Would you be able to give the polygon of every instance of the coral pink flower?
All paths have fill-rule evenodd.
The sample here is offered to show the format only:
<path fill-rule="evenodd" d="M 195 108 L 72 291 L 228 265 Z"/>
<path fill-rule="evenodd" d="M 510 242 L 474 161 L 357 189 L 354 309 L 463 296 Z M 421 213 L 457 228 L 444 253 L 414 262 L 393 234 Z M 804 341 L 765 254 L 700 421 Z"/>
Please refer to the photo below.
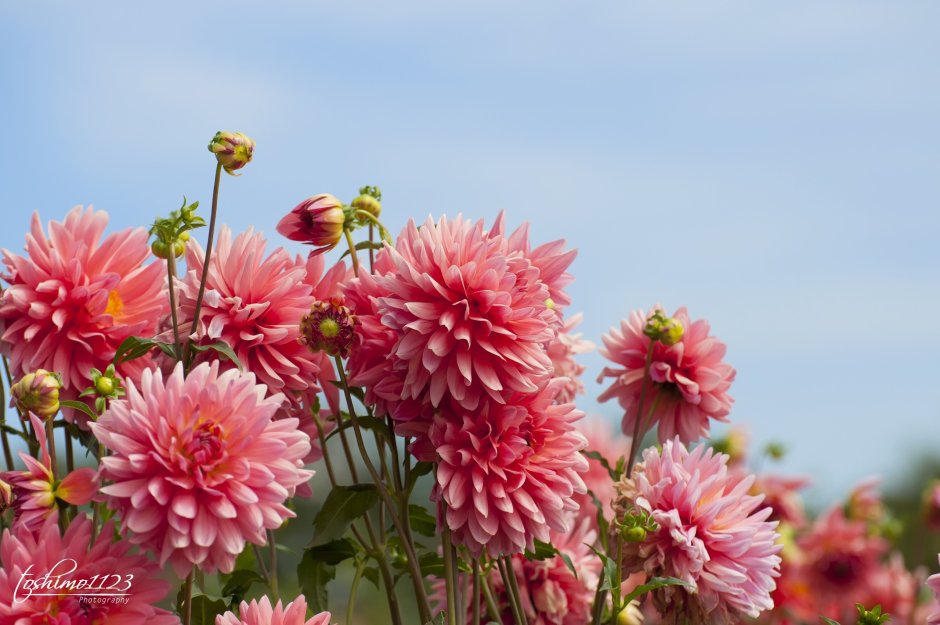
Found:
<path fill-rule="evenodd" d="M 411 221 L 394 245 L 380 252 L 375 274 L 363 287 L 374 309 L 354 310 L 358 318 L 374 314 L 395 337 L 385 370 L 401 385 L 400 400 L 427 398 L 432 406 L 438 407 L 446 396 L 464 408 L 474 411 L 487 396 L 500 403 L 512 392 L 533 393 L 551 373 L 551 362 L 543 346 L 555 336 L 556 315 L 546 304 L 550 289 L 539 278 L 539 269 L 517 252 L 508 252 L 505 239 L 485 233 L 481 221 L 473 225 L 459 217 L 452 221 L 443 216 L 437 224 L 429 219 L 420 229 Z M 376 368 L 356 362 L 355 352 L 351 369 L 360 372 Z M 353 280 L 351 290 L 359 289 L 361 282 Z"/>
<path fill-rule="evenodd" d="M 534 548 L 534 540 L 549 541 L 549 531 L 567 532 L 570 528 L 570 513 L 578 509 L 573 495 L 584 492 L 585 486 L 579 474 L 588 468 L 581 452 L 587 442 L 573 424 L 584 415 L 571 404 L 555 404 L 554 400 L 565 380 L 555 379 L 538 393 L 511 398 L 506 404 L 487 402 L 480 411 L 450 416 L 436 415 L 429 434 L 430 442 L 439 457 L 433 499 L 446 504 L 446 513 L 441 520 L 454 532 L 454 543 L 464 545 L 474 556 L 485 552 L 493 557 L 512 554 Z"/>
<path fill-rule="evenodd" d="M 230 611 L 216 617 L 216 625 L 330 625 L 331 614 L 323 611 L 309 619 L 306 618 L 307 606 L 305 597 L 301 595 L 285 606 L 279 601 L 272 607 L 270 600 L 267 596 L 262 597 L 260 601 L 254 600 L 250 603 L 242 601 L 239 608 L 239 617 Z"/>
<path fill-rule="evenodd" d="M 50 517 L 35 534 L 20 523 L 5 531 L 0 546 L 0 623 L 20 625 L 34 624 L 53 625 L 128 625 L 142 623 L 150 625 L 179 625 L 179 620 L 175 615 L 153 606 L 167 595 L 171 584 L 161 579 L 159 568 L 143 556 L 129 553 L 131 544 L 124 540 L 112 543 L 113 527 L 109 522 L 92 542 L 91 537 L 92 524 L 84 515 L 78 515 L 62 535 L 56 519 Z M 110 576 L 107 583 L 123 590 L 127 581 L 129 595 L 126 602 L 89 602 L 83 595 L 90 597 L 94 591 L 70 589 L 63 585 L 71 581 L 73 586 L 84 580 L 91 582 L 85 588 L 95 588 L 102 575 Z M 61 573 L 59 592 L 50 594 L 46 591 L 29 592 L 22 580 L 34 581 L 46 573 Z M 113 576 L 120 576 L 120 581 L 116 583 Z"/>
<path fill-rule="evenodd" d="M 810 479 L 803 477 L 789 477 L 767 474 L 757 476 L 751 494 L 764 494 L 763 504 L 772 510 L 769 520 L 790 524 L 796 529 L 802 528 L 807 523 L 800 491 L 809 485 Z"/>
<path fill-rule="evenodd" d="M 125 230 L 102 239 L 108 220 L 106 212 L 74 207 L 62 222 L 50 221 L 47 235 L 43 231 L 38 214 L 34 214 L 26 241 L 26 257 L 3 250 L 3 261 L 8 272 L 1 277 L 11 285 L 0 294 L 0 337 L 16 376 L 43 369 L 60 373 L 63 383 L 63 398 L 73 399 L 91 383 L 90 369 L 104 370 L 111 362 L 117 348 L 129 335 L 152 336 L 168 307 L 165 289 L 165 267 L 159 263 L 144 264 L 149 257 L 148 235 L 143 229 Z M 122 374 L 136 376 L 142 367 L 138 361 L 122 368 Z M 68 411 L 67 418 L 78 415 L 79 424 L 85 425 L 84 413 Z"/>
<path fill-rule="evenodd" d="M 13 504 L 17 522 L 31 531 L 37 531 L 49 517 L 58 519 L 59 501 L 78 506 L 89 502 L 97 491 L 98 485 L 95 471 L 90 468 L 80 468 L 73 471 L 61 480 L 55 480 L 52 469 L 52 461 L 49 453 L 43 423 L 32 413 L 30 417 L 40 444 L 41 455 L 39 461 L 23 451 L 19 452 L 19 456 L 26 466 L 26 471 L 8 471 L 0 474 L 0 478 L 7 480 L 12 488 Z"/>
<path fill-rule="evenodd" d="M 928 625 L 936 625 L 940 624 L 940 574 L 934 574 L 927 579 L 927 584 L 934 594 L 935 598 L 935 603 L 937 606 L 938 610 L 928 616 Z"/>
<path fill-rule="evenodd" d="M 313 473 L 302 469 L 303 459 L 310 451 L 309 440 L 293 418 L 272 420 L 283 399 L 281 395 L 268 396 L 253 374 L 232 369 L 219 373 L 219 362 L 199 364 L 184 378 L 182 366 L 178 364 L 165 381 L 161 372 L 144 371 L 139 389 L 129 382 L 125 398 L 113 401 L 105 415 L 91 427 L 97 438 L 113 453 L 102 459 L 102 477 L 114 483 L 101 489 L 122 517 L 122 529 L 133 531 L 132 542 L 146 546 L 159 556 L 161 565 L 169 561 L 178 575 L 185 576 L 195 564 L 207 572 L 230 572 L 246 541 L 264 545 L 266 529 L 278 529 L 285 519 L 296 516 L 284 504 L 298 486 L 306 482 Z"/>
<path fill-rule="evenodd" d="M 345 217 L 341 201 L 329 194 L 321 194 L 304 200 L 288 213 L 277 225 L 277 231 L 288 239 L 309 244 L 316 247 L 311 253 L 315 255 L 322 254 L 334 248 L 342 240 Z"/>
<path fill-rule="evenodd" d="M 653 447 L 645 451 L 631 478 L 625 478 L 617 485 L 621 497 L 616 506 L 619 515 L 638 509 L 648 512 L 659 528 L 640 543 L 626 542 L 624 565 L 627 572 L 642 571 L 648 575 L 678 577 L 695 587 L 670 586 L 652 593 L 654 604 L 663 615 L 687 615 L 691 622 L 726 623 L 745 615 L 753 617 L 773 607 L 770 595 L 780 568 L 778 536 L 775 523 L 766 520 L 771 511 L 760 506 L 762 497 L 747 495 L 753 479 L 728 470 L 726 457 L 702 445 L 689 452 L 678 438 L 664 443 L 661 453 Z"/>
<path fill-rule="evenodd" d="M 558 401 L 562 403 L 573 402 L 578 394 L 584 393 L 584 386 L 580 378 L 586 367 L 575 360 L 575 356 L 593 351 L 595 344 L 581 338 L 581 333 L 573 333 L 574 328 L 582 321 L 583 315 L 579 313 L 567 319 L 554 340 L 548 344 L 547 351 L 552 363 L 555 377 L 564 377 L 568 379 L 566 386 L 559 395 Z"/>
<path fill-rule="evenodd" d="M 644 407 L 652 417 L 643 416 L 649 427 L 658 423 L 659 442 L 665 442 L 677 436 L 687 444 L 708 435 L 710 419 L 726 422 L 733 400 L 727 393 L 735 377 L 735 370 L 722 360 L 727 347 L 709 333 L 711 326 L 704 320 L 691 321 L 685 308 L 679 308 L 673 316 L 682 323 L 685 330 L 681 340 L 671 347 L 655 341 L 652 346 L 653 353 L 649 375 L 652 384 L 648 384 Z M 625 434 L 632 437 L 635 425 L 637 406 L 641 392 L 645 361 L 652 340 L 643 333 L 647 318 L 641 311 L 633 311 L 628 320 L 622 320 L 620 330 L 613 328 L 603 339 L 604 347 L 600 352 L 618 366 L 605 368 L 597 381 L 609 376 L 615 379 L 612 385 L 599 396 L 601 402 L 616 397 L 624 411 L 622 427 Z"/>
<path fill-rule="evenodd" d="M 324 360 L 300 344 L 300 321 L 315 300 L 313 292 L 318 273 L 322 272 L 323 263 L 305 262 L 280 248 L 265 257 L 266 241 L 262 235 L 249 230 L 232 239 L 231 231 L 223 225 L 211 260 L 199 330 L 204 342 L 224 341 L 231 346 L 245 368 L 252 372 L 274 393 L 282 392 L 294 406 L 299 406 L 304 396 L 320 390 L 316 383 Z M 180 304 L 185 320 L 190 321 L 194 311 L 205 253 L 197 243 L 191 243 L 187 248 L 187 263 L 189 270 L 180 285 Z M 222 368 L 233 368 L 232 363 L 225 363 Z"/>
<path fill-rule="evenodd" d="M 605 459 L 610 467 L 616 467 L 619 460 L 627 454 L 629 449 L 629 440 L 615 431 L 607 421 L 599 418 L 590 418 L 580 422 L 578 427 L 587 440 L 586 452 L 597 452 Z M 588 470 L 581 476 L 587 487 L 604 507 L 604 515 L 609 521 L 612 517 L 612 502 L 616 495 L 615 484 L 606 468 L 598 460 L 588 457 Z M 593 499 L 589 493 L 575 495 L 575 499 L 580 508 L 579 518 L 587 517 L 596 530 L 596 514 L 597 510 Z"/>

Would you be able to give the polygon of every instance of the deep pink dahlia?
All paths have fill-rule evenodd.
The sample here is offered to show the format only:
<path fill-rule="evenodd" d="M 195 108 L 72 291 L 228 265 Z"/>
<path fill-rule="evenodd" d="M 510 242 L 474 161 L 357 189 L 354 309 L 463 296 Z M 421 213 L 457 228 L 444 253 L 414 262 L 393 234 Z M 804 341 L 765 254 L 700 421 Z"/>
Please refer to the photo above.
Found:
<path fill-rule="evenodd" d="M 677 439 L 665 442 L 661 451 L 651 448 L 644 451 L 642 462 L 636 466 L 631 478 L 624 478 L 619 484 L 618 514 L 640 510 L 646 511 L 659 526 L 640 543 L 627 542 L 624 563 L 627 572 L 640 570 L 651 576 L 676 577 L 692 584 L 693 588 L 670 586 L 652 593 L 654 604 L 662 615 L 685 615 L 693 622 L 726 623 L 744 615 L 755 617 L 774 606 L 769 593 L 774 590 L 780 567 L 777 523 L 766 521 L 772 510 L 760 507 L 762 497 L 747 495 L 754 478 L 728 471 L 727 456 L 715 453 L 704 445 L 690 451 Z"/>
<path fill-rule="evenodd" d="M 20 523 L 3 532 L 0 553 L 0 622 L 13 625 L 128 625 L 144 623 L 151 625 L 179 625 L 178 617 L 153 605 L 166 597 L 171 585 L 162 579 L 159 567 L 142 555 L 129 553 L 132 544 L 124 540 L 112 542 L 113 528 L 110 523 L 91 541 L 91 522 L 84 515 L 78 515 L 62 535 L 56 518 L 49 518 L 35 534 Z M 94 590 L 75 590 L 81 580 L 88 580 L 87 589 L 101 585 L 101 575 L 108 575 L 107 586 L 114 585 L 114 590 L 127 590 L 126 603 L 93 596 Z M 61 577 L 50 577 L 60 590 L 50 596 L 47 590 L 30 591 L 22 580 L 34 581 L 47 572 Z"/>
<path fill-rule="evenodd" d="M 519 251 L 511 251 L 505 238 L 485 232 L 482 223 L 442 217 L 437 223 L 429 219 L 420 229 L 411 221 L 393 246 L 386 247 L 377 257 L 375 275 L 351 281 L 346 298 L 362 325 L 363 347 L 352 354 L 350 368 L 358 384 L 372 385 L 383 379 L 388 402 L 409 400 L 439 408 L 447 400 L 467 410 L 475 410 L 488 398 L 500 403 L 513 393 L 534 393 L 553 371 L 545 346 L 555 337 L 556 313 L 548 306 L 549 288 L 540 278 L 540 270 Z"/>
<path fill-rule="evenodd" d="M 733 400 L 727 393 L 735 377 L 735 370 L 723 360 L 726 349 L 725 344 L 709 334 L 710 326 L 706 320 L 691 321 L 684 306 L 673 315 L 685 327 L 681 341 L 670 347 L 660 342 L 654 342 L 650 374 L 643 410 L 647 428 L 658 423 L 659 442 L 665 442 L 677 436 L 687 444 L 708 435 L 710 419 L 726 422 Z M 632 437 L 635 426 L 637 406 L 641 392 L 645 361 L 651 341 L 643 332 L 648 317 L 639 311 L 633 311 L 628 319 L 622 321 L 619 330 L 614 328 L 603 338 L 604 346 L 601 353 L 618 366 L 605 368 L 598 379 L 599 383 L 606 377 L 614 378 L 612 385 L 599 396 L 601 402 L 616 397 L 624 411 L 622 426 L 625 434 Z"/>
<path fill-rule="evenodd" d="M 281 219 L 277 226 L 277 231 L 288 239 L 306 243 L 315 247 L 311 254 L 320 255 L 334 248 L 342 239 L 345 220 L 345 214 L 342 207 L 342 202 L 330 194 L 322 194 L 305 199 Z"/>
<path fill-rule="evenodd" d="M 105 415 L 91 429 L 112 454 L 102 459 L 102 478 L 113 482 L 101 490 L 121 516 L 123 529 L 133 531 L 130 540 L 153 550 L 163 564 L 169 561 L 180 576 L 185 576 L 194 564 L 207 572 L 230 572 L 246 541 L 264 545 L 266 529 L 278 529 L 285 519 L 296 516 L 283 503 L 313 475 L 301 467 L 310 449 L 309 437 L 299 430 L 296 418 L 272 419 L 283 401 L 281 394 L 270 396 L 253 374 L 232 369 L 219 373 L 219 362 L 199 364 L 184 378 L 181 364 L 164 380 L 162 372 L 144 372 L 139 389 L 129 382 L 125 398 L 113 401 Z"/>
<path fill-rule="evenodd" d="M 554 400 L 565 380 L 555 379 L 538 393 L 513 397 L 505 404 L 486 402 L 481 410 L 450 416 L 436 415 L 428 437 L 439 457 L 433 499 L 447 506 L 443 521 L 453 531 L 455 543 L 464 545 L 474 556 L 486 552 L 492 557 L 517 553 L 534 548 L 534 540 L 549 541 L 549 531 L 568 532 L 572 513 L 578 509 L 573 495 L 584 492 L 585 486 L 579 474 L 588 468 L 581 452 L 587 442 L 573 424 L 584 415 L 571 404 L 556 404 Z"/>
<path fill-rule="evenodd" d="M 330 625 L 331 614 L 327 612 L 321 612 L 309 619 L 306 618 L 307 604 L 304 596 L 300 595 L 293 601 L 284 606 L 280 600 L 273 607 L 268 596 L 262 597 L 260 601 L 254 600 L 250 603 L 242 601 L 239 608 L 239 615 L 229 612 L 216 617 L 216 625 Z"/>
<path fill-rule="evenodd" d="M 232 347 L 244 367 L 255 374 L 273 393 L 282 392 L 293 405 L 300 405 L 303 395 L 320 391 L 317 382 L 323 360 L 299 343 L 300 321 L 314 301 L 313 288 L 317 280 L 310 271 L 322 271 L 322 263 L 311 263 L 292 256 L 282 247 L 265 256 L 266 241 L 262 234 L 248 230 L 233 238 L 230 230 L 223 226 L 220 230 L 217 244 L 211 258 L 199 330 L 203 342 L 225 341 Z M 192 320 L 204 259 L 203 249 L 194 242 L 187 246 L 187 264 L 189 269 L 180 286 L 180 304 L 185 322 Z M 232 363 L 225 363 L 222 368 L 232 368 Z"/>
<path fill-rule="evenodd" d="M 107 213 L 75 206 L 62 222 L 50 221 L 46 236 L 37 213 L 33 215 L 30 232 L 26 238 L 26 257 L 2 250 L 6 273 L 1 276 L 9 285 L 0 296 L 0 346 L 9 357 L 15 378 L 40 368 L 56 372 L 62 376 L 64 398 L 73 399 L 91 383 L 90 369 L 104 370 L 111 362 L 119 344 L 131 335 L 152 337 L 167 309 L 165 267 L 160 263 L 145 263 L 149 256 L 148 235 L 143 229 L 126 230 L 101 238 L 108 223 Z M 122 369 L 121 374 L 137 376 L 141 364 L 135 361 Z"/>
<path fill-rule="evenodd" d="M 558 401 L 562 403 L 573 402 L 578 394 L 583 394 L 585 389 L 581 377 L 586 367 L 576 361 L 575 356 L 593 351 L 594 343 L 581 338 L 582 334 L 573 332 L 574 328 L 582 321 L 583 315 L 579 313 L 567 319 L 554 340 L 548 344 L 547 350 L 553 366 L 555 377 L 566 377 L 568 381 L 563 391 L 559 394 Z"/>

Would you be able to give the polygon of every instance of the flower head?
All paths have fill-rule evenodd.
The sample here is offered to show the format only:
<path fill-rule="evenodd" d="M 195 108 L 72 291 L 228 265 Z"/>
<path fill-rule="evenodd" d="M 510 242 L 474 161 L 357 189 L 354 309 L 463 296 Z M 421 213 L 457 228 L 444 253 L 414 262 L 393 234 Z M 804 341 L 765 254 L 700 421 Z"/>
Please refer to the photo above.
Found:
<path fill-rule="evenodd" d="M 576 361 L 575 356 L 593 351 L 595 347 L 593 343 L 582 338 L 582 334 L 573 332 L 574 328 L 581 323 L 583 316 L 580 312 L 565 320 L 564 324 L 553 341 L 548 344 L 547 351 L 554 370 L 553 376 L 567 378 L 567 383 L 557 400 L 562 403 L 573 402 L 578 394 L 584 393 L 584 386 L 580 378 L 585 370 L 585 366 Z"/>
<path fill-rule="evenodd" d="M 103 370 L 111 363 L 117 347 L 129 336 L 153 336 L 168 307 L 165 291 L 164 267 L 157 263 L 144 264 L 149 256 L 146 232 L 142 229 L 123 231 L 101 239 L 109 219 L 106 213 L 75 207 L 62 222 L 49 222 L 48 236 L 43 231 L 38 215 L 34 214 L 26 245 L 27 257 L 3 251 L 7 273 L 1 277 L 11 285 L 0 294 L 0 341 L 9 356 L 14 374 L 22 375 L 38 369 L 57 372 L 62 377 L 62 395 L 73 400 L 90 382 L 91 368 Z M 146 358 L 122 365 L 122 374 L 137 376 L 146 362 Z M 83 426 L 86 419 L 80 411 L 66 411 L 66 419 L 76 418 Z"/>
<path fill-rule="evenodd" d="M 218 362 L 198 364 L 185 378 L 180 363 L 164 381 L 161 371 L 145 371 L 139 389 L 130 382 L 126 397 L 112 402 L 105 414 L 92 426 L 95 436 L 113 453 L 102 459 L 102 476 L 113 483 L 101 489 L 122 518 L 122 529 L 132 531 L 131 541 L 145 546 L 158 555 L 161 565 L 169 562 L 181 577 L 195 564 L 207 572 L 230 572 L 247 541 L 263 545 L 266 529 L 277 529 L 285 519 L 296 516 L 283 504 L 313 473 L 301 468 L 310 448 L 308 436 L 298 430 L 296 418 L 272 419 L 284 398 L 280 395 L 268 396 L 253 374 L 232 369 L 220 373 Z"/>
<path fill-rule="evenodd" d="M 571 404 L 555 404 L 555 398 L 565 381 L 553 380 L 539 393 L 511 398 L 507 403 L 486 402 L 481 410 L 445 416 L 438 413 L 427 436 L 431 447 L 439 458 L 433 499 L 443 501 L 447 510 L 440 520 L 452 530 L 455 544 L 464 545 L 474 556 L 485 552 L 494 557 L 522 552 L 525 548 L 534 549 L 534 540 L 549 541 L 549 531 L 568 532 L 571 525 L 571 513 L 578 509 L 573 495 L 584 492 L 585 486 L 579 474 L 588 468 L 581 451 L 587 442 L 573 424 L 584 415 Z"/>
<path fill-rule="evenodd" d="M 239 615 L 229 612 L 216 617 L 216 625 L 330 625 L 331 614 L 323 611 L 309 619 L 306 618 L 307 604 L 304 596 L 300 595 L 293 601 L 284 606 L 280 600 L 272 607 L 270 599 L 266 596 L 262 597 L 260 601 L 254 600 L 250 603 L 242 601 L 239 608 Z"/>
<path fill-rule="evenodd" d="M 347 357 L 355 337 L 354 330 L 355 318 L 344 304 L 342 296 L 334 296 L 326 301 L 316 301 L 312 304 L 309 312 L 302 318 L 300 330 L 301 335 L 300 342 L 315 352 L 321 351 L 331 356 Z"/>
<path fill-rule="evenodd" d="M 686 614 L 694 622 L 725 623 L 744 615 L 753 617 L 774 607 L 770 595 L 779 574 L 780 556 L 776 523 L 767 521 L 771 509 L 760 507 L 762 497 L 747 495 L 754 478 L 728 471 L 727 457 L 701 445 L 690 452 L 678 439 L 664 442 L 661 452 L 648 448 L 631 476 L 618 483 L 619 498 L 616 509 L 619 516 L 637 511 L 649 515 L 658 527 L 641 542 L 626 542 L 624 567 L 627 572 L 642 571 L 651 576 L 677 577 L 692 587 L 668 586 L 653 593 L 654 604 L 662 614 Z"/>
<path fill-rule="evenodd" d="M 92 542 L 92 521 L 79 514 L 62 534 L 55 518 L 49 518 L 35 533 L 19 522 L 3 533 L 0 552 L 0 622 L 22 624 L 77 625 L 125 625 L 133 623 L 146 623 L 150 625 L 179 625 L 178 617 L 154 605 L 167 595 L 171 585 L 162 579 L 159 568 L 142 555 L 130 553 L 131 545 L 127 540 L 112 542 L 114 529 L 109 522 Z M 94 582 L 94 576 L 106 574 L 121 576 L 114 588 L 123 589 L 126 581 L 129 585 L 129 594 L 123 602 L 94 602 L 83 600 L 89 592 L 65 586 L 69 581 L 75 586 L 83 580 Z M 58 582 L 64 585 L 55 593 L 41 591 L 29 592 L 23 583 L 24 578 L 34 580 L 47 573 L 63 575 Z"/>
<path fill-rule="evenodd" d="M 598 382 L 607 377 L 615 378 L 610 387 L 599 396 L 601 402 L 616 397 L 624 411 L 622 426 L 625 434 L 632 435 L 637 417 L 637 407 L 643 387 L 644 371 L 648 351 L 652 350 L 649 372 L 649 381 L 643 409 L 653 415 L 650 424 L 657 424 L 660 443 L 678 436 L 686 444 L 708 435 L 710 419 L 725 422 L 733 401 L 728 391 L 735 377 L 735 370 L 723 360 L 726 348 L 722 342 L 709 334 L 710 326 L 705 320 L 691 321 L 685 308 L 678 309 L 673 317 L 684 329 L 680 339 L 673 345 L 652 339 L 645 332 L 649 320 L 662 311 L 655 307 L 649 316 L 635 310 L 618 329 L 613 329 L 604 337 L 602 354 L 617 366 L 604 368 Z"/>
<path fill-rule="evenodd" d="M 11 406 L 15 405 L 22 414 L 32 413 L 44 420 L 53 418 L 59 411 L 59 397 L 62 384 L 59 375 L 40 369 L 24 376 L 11 387 Z"/>
<path fill-rule="evenodd" d="M 208 145 L 209 151 L 216 155 L 217 160 L 228 174 L 237 176 L 234 172 L 242 168 L 252 160 L 255 142 L 242 133 L 225 131 L 218 131 Z"/>
<path fill-rule="evenodd" d="M 598 418 L 589 418 L 580 422 L 578 427 L 587 440 L 586 452 L 596 452 L 605 460 L 610 467 L 617 467 L 619 460 L 625 456 L 629 448 L 628 440 L 613 429 L 608 421 Z M 615 484 L 607 468 L 598 460 L 587 455 L 588 470 L 581 476 L 588 489 L 602 506 L 605 519 L 612 519 L 612 503 L 616 493 Z M 588 492 L 574 496 L 580 507 L 578 518 L 589 518 L 593 528 L 597 529 L 597 509 L 593 498 Z"/>
<path fill-rule="evenodd" d="M 288 239 L 305 243 L 315 247 L 311 254 L 322 254 L 334 248 L 342 239 L 346 215 L 341 201 L 331 194 L 321 194 L 304 200 L 288 213 L 277 225 L 277 231 Z"/>

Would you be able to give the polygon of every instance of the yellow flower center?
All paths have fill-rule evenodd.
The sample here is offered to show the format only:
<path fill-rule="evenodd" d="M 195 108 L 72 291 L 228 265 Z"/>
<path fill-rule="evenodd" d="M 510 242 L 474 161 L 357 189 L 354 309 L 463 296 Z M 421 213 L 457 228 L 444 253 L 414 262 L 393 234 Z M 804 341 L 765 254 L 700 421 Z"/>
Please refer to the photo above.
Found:
<path fill-rule="evenodd" d="M 340 328 L 338 323 L 333 318 L 326 318 L 321 321 L 319 328 L 322 335 L 327 338 L 334 338 L 339 334 Z"/>
<path fill-rule="evenodd" d="M 124 306 L 123 301 L 116 289 L 109 292 L 107 308 L 106 306 L 105 313 L 116 318 L 122 313 Z"/>

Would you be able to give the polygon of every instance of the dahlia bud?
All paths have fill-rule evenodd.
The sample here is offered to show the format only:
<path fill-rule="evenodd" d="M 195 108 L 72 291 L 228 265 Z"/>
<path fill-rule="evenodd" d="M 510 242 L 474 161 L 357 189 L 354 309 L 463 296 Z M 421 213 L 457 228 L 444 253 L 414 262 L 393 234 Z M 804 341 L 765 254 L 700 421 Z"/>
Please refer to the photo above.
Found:
<path fill-rule="evenodd" d="M 662 327 L 667 319 L 664 313 L 661 309 L 656 309 L 648 318 L 643 333 L 653 341 L 658 341 L 662 332 Z"/>
<path fill-rule="evenodd" d="M 637 526 L 635 527 L 628 527 L 623 530 L 623 536 L 626 541 L 633 542 L 642 542 L 646 539 L 647 531 L 642 527 Z"/>
<path fill-rule="evenodd" d="M 355 336 L 354 332 L 355 318 L 344 304 L 341 297 L 335 296 L 326 301 L 316 301 L 311 307 L 310 313 L 304 316 L 300 326 L 301 335 L 300 342 L 313 351 L 322 351 L 332 356 L 346 357 L 353 344 Z"/>
<path fill-rule="evenodd" d="M 11 406 L 15 405 L 23 415 L 31 412 L 42 419 L 51 419 L 59 410 L 59 394 L 62 384 L 58 374 L 39 369 L 22 377 L 18 382 L 11 387 Z"/>
<path fill-rule="evenodd" d="M 12 505 L 13 499 L 13 494 L 11 485 L 6 482 L 2 479 L 0 479 L 0 516 Z"/>
<path fill-rule="evenodd" d="M 680 321 L 674 318 L 668 318 L 662 325 L 660 332 L 659 341 L 667 346 L 672 346 L 676 344 L 682 339 L 684 332 L 684 328 Z"/>
<path fill-rule="evenodd" d="M 856 607 L 858 614 L 857 625 L 881 625 L 890 619 L 890 615 L 887 613 L 883 613 L 880 605 L 877 605 L 869 611 L 861 604 L 857 602 Z"/>
<path fill-rule="evenodd" d="M 361 194 L 352 201 L 351 206 L 357 210 L 367 212 L 375 218 L 379 217 L 381 213 L 381 202 L 373 196 L 368 194 Z"/>
<path fill-rule="evenodd" d="M 91 368 L 91 374 L 93 385 L 83 390 L 79 397 L 87 397 L 91 396 L 95 397 L 94 403 L 96 411 L 102 414 L 107 406 L 108 400 L 119 398 L 124 396 L 126 391 L 120 379 L 117 375 L 113 364 L 108 366 L 103 373 L 97 369 Z"/>
<path fill-rule="evenodd" d="M 226 172 L 232 175 L 238 175 L 233 173 L 248 164 L 252 159 L 255 144 L 253 140 L 241 133 L 222 131 L 218 131 L 208 145 L 209 151 L 213 153 Z"/>
<path fill-rule="evenodd" d="M 341 202 L 334 195 L 322 194 L 307 199 L 299 204 L 278 223 L 277 231 L 288 239 L 305 243 L 315 246 L 312 254 L 320 254 L 334 248 L 342 239 L 346 215 Z"/>

